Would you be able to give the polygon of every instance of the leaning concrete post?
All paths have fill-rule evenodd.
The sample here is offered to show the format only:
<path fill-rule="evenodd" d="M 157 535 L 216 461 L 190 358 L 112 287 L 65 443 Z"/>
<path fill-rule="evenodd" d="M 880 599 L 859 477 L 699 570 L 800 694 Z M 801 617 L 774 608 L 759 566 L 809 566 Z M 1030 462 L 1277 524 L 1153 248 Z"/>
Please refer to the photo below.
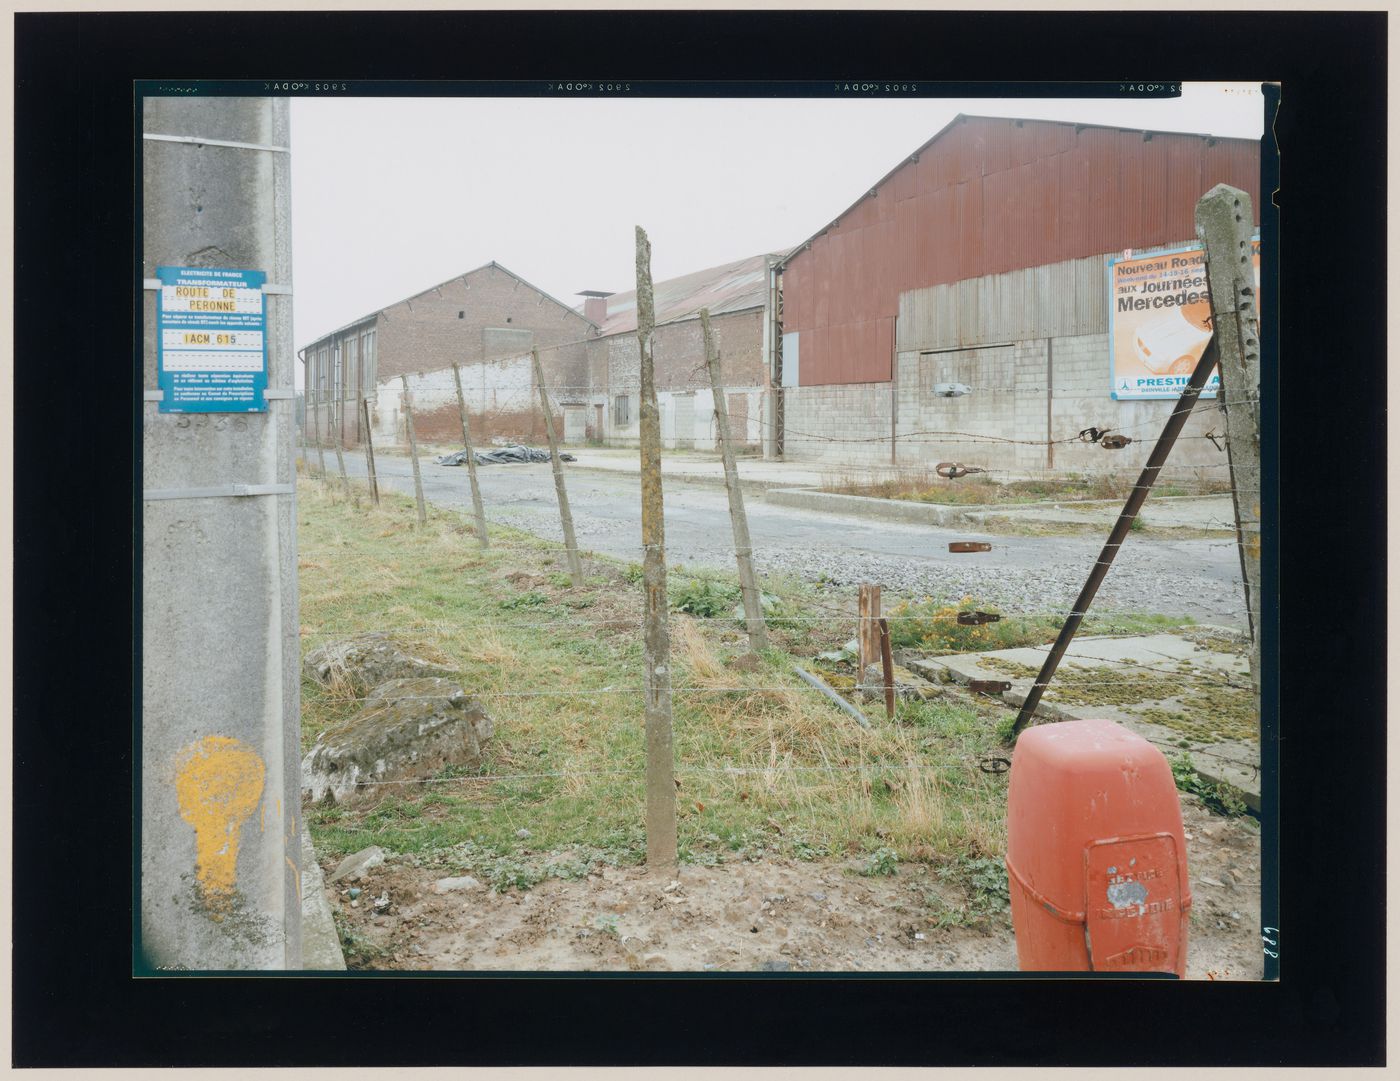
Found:
<path fill-rule="evenodd" d="M 733 451 L 727 406 L 718 353 L 714 346 L 709 311 L 702 307 L 700 314 L 704 351 L 713 391 L 714 407 L 719 434 L 738 570 L 750 649 L 756 651 L 767 649 L 767 642 L 760 594 L 753 569 L 751 540 Z"/>
<path fill-rule="evenodd" d="M 574 532 L 573 522 L 568 501 L 562 463 L 553 425 L 547 389 L 544 382 L 538 349 L 532 349 L 531 354 L 535 380 L 538 386 L 551 460 L 564 541 L 573 588 L 581 588 L 584 583 L 582 565 Z"/>
<path fill-rule="evenodd" d="M 641 381 L 639 417 L 640 435 L 643 559 L 645 598 L 645 723 L 647 795 L 646 810 L 647 865 L 653 869 L 672 868 L 677 863 L 677 840 L 667 591 L 664 546 L 664 516 L 661 468 L 659 412 L 655 390 L 652 343 L 655 318 L 649 242 L 643 229 L 636 227 L 636 288 Z"/>
<path fill-rule="evenodd" d="M 380 506 L 380 498 L 377 483 L 377 478 L 372 441 L 371 418 L 368 398 L 361 399 L 361 408 L 364 430 L 364 437 L 367 471 L 372 498 L 375 506 Z"/>
<path fill-rule="evenodd" d="M 1220 405 L 1225 414 L 1228 460 L 1231 474 L 1239 552 L 1252 640 L 1250 662 L 1256 697 L 1260 686 L 1260 554 L 1261 481 L 1259 411 L 1260 362 L 1257 295 L 1252 259 L 1253 214 L 1250 197 L 1244 191 L 1222 184 L 1212 189 L 1196 204 L 1196 227 L 1204 250 L 1213 328 L 1218 345 L 1221 380 Z"/>
<path fill-rule="evenodd" d="M 454 361 L 452 365 L 457 396 L 471 492 L 476 529 L 479 542 L 482 548 L 489 547 L 487 528 L 469 427 L 468 413 L 463 393 L 458 363 Z"/>
<path fill-rule="evenodd" d="M 420 467 L 417 454 L 413 417 L 412 399 L 406 375 L 401 375 L 402 391 L 405 419 L 405 428 L 414 479 L 418 521 L 420 526 L 426 524 L 426 514 Z"/>

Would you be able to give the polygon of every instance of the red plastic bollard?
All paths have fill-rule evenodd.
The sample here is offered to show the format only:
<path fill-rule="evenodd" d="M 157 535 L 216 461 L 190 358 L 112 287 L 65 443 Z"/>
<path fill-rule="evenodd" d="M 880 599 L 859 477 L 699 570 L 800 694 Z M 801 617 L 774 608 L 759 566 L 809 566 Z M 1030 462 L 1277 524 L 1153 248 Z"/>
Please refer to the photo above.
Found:
<path fill-rule="evenodd" d="M 1185 977 L 1190 897 L 1186 850 L 1179 799 L 1169 764 L 1156 746 L 1107 719 L 1047 724 L 1022 731 L 1014 751 L 1009 779 L 1007 865 L 1019 967 L 1024 971 L 1170 972 Z"/>

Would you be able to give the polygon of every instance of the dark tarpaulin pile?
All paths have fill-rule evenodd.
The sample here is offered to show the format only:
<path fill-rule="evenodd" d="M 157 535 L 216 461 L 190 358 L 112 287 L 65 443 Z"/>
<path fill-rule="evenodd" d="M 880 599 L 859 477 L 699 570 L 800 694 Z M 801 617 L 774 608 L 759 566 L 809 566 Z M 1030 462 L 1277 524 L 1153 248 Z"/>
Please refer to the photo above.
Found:
<path fill-rule="evenodd" d="M 473 451 L 477 465 L 533 462 L 538 463 L 547 462 L 551 460 L 549 451 L 520 445 L 513 445 L 486 451 Z M 460 466 L 466 464 L 466 449 L 435 458 L 436 464 L 447 466 Z M 575 457 L 566 453 L 560 453 L 560 460 L 566 462 L 576 461 Z"/>

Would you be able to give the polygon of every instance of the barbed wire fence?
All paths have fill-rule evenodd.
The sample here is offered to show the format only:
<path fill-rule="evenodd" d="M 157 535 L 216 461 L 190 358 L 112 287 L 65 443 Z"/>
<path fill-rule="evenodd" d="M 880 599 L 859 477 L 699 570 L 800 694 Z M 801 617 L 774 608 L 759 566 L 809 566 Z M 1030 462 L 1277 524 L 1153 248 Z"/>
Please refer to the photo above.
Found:
<path fill-rule="evenodd" d="M 759 582 L 756 565 L 762 566 L 762 548 L 751 541 L 736 459 L 778 436 L 835 449 L 874 445 L 912 448 L 920 457 L 912 463 L 887 468 L 930 474 L 934 459 L 945 453 L 974 457 L 972 475 L 1035 477 L 1035 469 L 976 464 L 978 449 L 1081 447 L 1097 445 L 1107 460 L 1132 445 L 1142 451 L 1154 445 L 1165 418 L 1160 414 L 1121 425 L 1096 425 L 1047 439 L 1018 438 L 967 426 L 938 428 L 920 426 L 871 434 L 802 427 L 789 421 L 781 426 L 762 404 L 762 393 L 773 388 L 738 388 L 747 394 L 737 436 L 730 433 L 727 413 L 733 389 L 722 380 L 722 350 L 712 342 L 708 311 L 701 314 L 704 325 L 702 360 L 689 374 L 665 382 L 664 392 L 673 395 L 711 395 L 714 452 L 721 456 L 730 503 L 732 541 L 686 542 L 685 551 L 704 555 L 705 566 L 662 568 L 664 581 L 708 583 L 734 592 L 739 603 L 733 615 L 686 614 L 688 625 L 746 632 L 751 652 L 765 651 L 770 620 L 764 604 L 765 597 L 782 608 L 774 623 L 822 630 L 831 638 L 849 635 L 861 645 L 881 637 L 875 626 L 883 621 L 886 647 L 890 640 L 889 627 L 925 628 L 938 621 L 956 627 L 967 612 L 932 614 L 910 597 L 886 611 L 859 605 L 858 582 L 822 588 L 809 582 L 793 583 L 771 575 Z M 645 380 L 614 379 L 612 370 L 602 385 L 574 383 L 546 363 L 551 356 L 587 340 L 538 346 L 528 359 L 533 373 L 525 384 L 512 380 L 489 385 L 486 375 L 507 370 L 510 363 L 482 365 L 467 394 L 459 365 L 451 365 L 455 401 L 434 403 L 433 436 L 444 436 L 447 423 L 460 428 L 472 502 L 472 519 L 461 527 L 495 558 L 539 560 L 542 571 L 564 557 L 572 591 L 585 587 L 585 558 L 596 564 L 601 554 L 575 540 L 561 448 L 583 433 L 584 442 L 600 442 L 608 426 L 600 421 L 612 409 L 614 421 L 626 416 L 632 393 L 645 391 Z M 320 402 L 314 388 L 309 389 L 300 449 L 306 470 L 332 504 L 343 501 L 353 513 L 368 513 L 380 504 L 374 455 L 392 451 L 387 437 L 401 434 L 412 464 L 418 529 L 443 521 L 439 507 L 429 519 L 415 428 L 422 420 L 408 373 L 399 374 L 401 422 L 375 427 L 375 406 L 367 396 L 355 401 L 352 411 L 372 502 L 359 500 L 360 483 L 346 468 L 346 410 L 343 401 Z M 525 537 L 498 525 L 496 536 L 488 539 L 487 499 L 478 480 L 478 447 L 484 453 L 503 438 L 491 432 L 534 432 L 543 420 L 560 514 L 562 545 L 544 537 Z M 861 761 L 857 763 L 806 763 L 787 760 L 763 765 L 672 763 L 665 780 L 668 791 L 684 776 L 727 778 L 765 776 L 857 778 L 864 784 L 875 775 L 935 773 L 944 767 L 936 761 Z M 566 685 L 503 688 L 485 685 L 472 690 L 472 696 L 486 702 L 520 699 L 568 699 L 609 703 L 609 710 L 625 719 L 615 723 L 634 727 L 643 710 L 636 708 L 654 689 L 650 680 L 590 686 L 597 679 L 581 668 Z M 668 666 L 665 698 L 686 701 L 752 695 L 822 696 L 821 689 L 797 677 L 802 665 L 789 656 L 784 666 L 766 668 L 762 679 L 714 683 L 671 680 Z M 631 768 L 493 772 L 373 783 L 404 787 L 477 786 L 525 780 L 557 780 L 606 776 L 648 779 L 654 790 L 656 762 Z M 1241 689 L 1249 676 L 1223 666 L 1210 670 L 1116 658 L 1113 665 L 1168 680 L 1179 690 L 1209 695 Z M 648 621 L 645 613 L 592 618 L 577 611 L 558 619 L 509 618 L 512 629 L 548 634 L 566 628 L 634 634 L 640 642 Z M 1198 485 L 1215 495 L 1260 494 L 1231 487 L 1228 461 L 1208 461 L 1201 455 L 1181 470 L 1199 479 L 1210 474 L 1212 483 Z M 406 620 L 375 628 L 432 640 L 461 632 L 447 618 Z M 960 396 L 1020 396 L 1047 392 L 1045 387 L 961 384 Z M 1096 688 L 1103 687 L 1106 701 L 1123 682 L 1121 675 L 1095 679 L 1091 669 L 1077 673 L 1075 690 L 1093 700 Z M 363 624 L 320 625 L 302 630 L 308 647 L 363 631 Z M 1008 625 L 1045 619 L 1045 609 L 995 606 L 994 620 Z M 690 356 L 664 356 L 665 344 L 654 336 L 646 348 L 656 349 L 656 367 L 669 372 L 682 371 Z M 1257 766 L 1229 752 L 1198 746 L 1192 752 L 1257 774 Z M 321 416 L 329 421 L 340 484 L 327 474 Z M 859 703 L 871 655 L 864 647 L 858 651 L 854 703 Z M 335 564 L 343 572 L 378 569 L 350 553 L 336 553 Z M 1223 455 L 1219 435 L 1213 431 L 1179 436 Z M 364 710 L 374 695 L 334 695 L 336 707 Z M 643 456 L 643 490 L 651 481 L 659 498 L 663 477 L 659 460 L 649 468 Z M 639 563 L 666 553 L 663 540 L 632 547 Z M 1010 710 L 1009 700 L 968 690 L 968 701 Z M 596 420 L 570 426 L 569 409 L 592 411 Z M 680 449 L 697 438 L 679 435 L 673 414 L 671 441 Z M 944 656 L 982 655 L 986 648 L 949 649 Z M 1257 399 L 1231 400 L 1228 407 L 1258 409 Z M 890 396 L 891 411 L 901 390 L 894 387 L 866 393 Z M 867 462 L 860 465 L 869 477 L 878 477 L 885 466 Z M 899 724 L 900 706 L 895 704 L 881 723 Z M 1207 542 L 1237 548 L 1240 542 L 1232 536 Z M 555 436 L 555 417 L 563 417 L 563 444 Z M 1151 736 L 1152 741 L 1169 750 L 1178 742 Z M 881 692 L 896 682 L 887 665 Z M 936 483 L 955 486 L 961 478 L 940 476 Z M 958 609 L 958 598 L 943 598 L 947 609 Z M 824 456 L 823 463 L 834 471 L 844 468 Z M 1044 654 L 1050 646 L 1037 643 L 1028 647 Z M 374 832 L 375 827 L 345 826 L 349 830 Z M 1103 440 L 1108 435 L 1125 440 L 1116 446 Z M 617 406 L 616 398 L 629 395 L 628 406 Z M 994 552 L 1005 542 L 991 541 L 987 551 Z M 1119 497 L 1138 485 L 1116 488 Z M 1041 476 L 1059 476 L 1062 472 L 1046 469 Z M 818 668 L 818 674 L 831 678 L 831 669 Z M 703 369 L 710 378 L 688 377 Z M 663 608 L 656 616 L 667 619 L 671 610 Z M 848 723 L 834 715 L 832 725 Z M 733 564 L 734 575 L 720 568 Z M 1234 525 L 1221 520 L 1221 531 Z"/>

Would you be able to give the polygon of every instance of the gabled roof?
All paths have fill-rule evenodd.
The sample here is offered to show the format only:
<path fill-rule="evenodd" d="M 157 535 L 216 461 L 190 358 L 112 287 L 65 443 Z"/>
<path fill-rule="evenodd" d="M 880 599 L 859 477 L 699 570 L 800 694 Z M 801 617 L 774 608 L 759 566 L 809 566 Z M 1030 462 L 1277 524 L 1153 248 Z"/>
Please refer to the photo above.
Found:
<path fill-rule="evenodd" d="M 764 253 L 667 280 L 654 283 L 655 317 L 657 326 L 695 318 L 703 307 L 713 315 L 727 314 L 763 307 L 767 301 L 769 267 L 779 258 L 778 253 Z M 637 331 L 636 293 L 634 289 L 607 297 L 607 315 L 598 328 L 601 337 Z"/>
<path fill-rule="evenodd" d="M 597 325 L 579 310 L 559 300 L 521 277 L 494 260 L 492 261 L 428 287 L 408 297 L 384 306 L 313 339 L 304 349 L 375 318 L 392 308 L 411 301 L 459 280 L 463 280 L 485 270 L 493 268 L 506 274 L 558 306 L 593 326 Z"/>
<path fill-rule="evenodd" d="M 1000 117 L 959 113 L 952 120 L 916 149 L 907 155 L 878 181 L 870 186 L 869 190 L 820 229 L 781 256 L 776 263 L 781 268 L 814 241 L 887 183 L 897 172 L 915 161 L 931 146 L 959 124 L 969 121 L 1011 122 L 1020 125 L 1026 123 L 1053 124 L 1072 126 L 1077 130 L 1093 128 L 1156 135 L 1182 135 L 1219 141 L 1254 142 L 1249 140 L 1203 133 L 1192 133 L 1133 128 L 1122 125 L 1095 124 L 1064 120 L 1038 118 Z"/>

